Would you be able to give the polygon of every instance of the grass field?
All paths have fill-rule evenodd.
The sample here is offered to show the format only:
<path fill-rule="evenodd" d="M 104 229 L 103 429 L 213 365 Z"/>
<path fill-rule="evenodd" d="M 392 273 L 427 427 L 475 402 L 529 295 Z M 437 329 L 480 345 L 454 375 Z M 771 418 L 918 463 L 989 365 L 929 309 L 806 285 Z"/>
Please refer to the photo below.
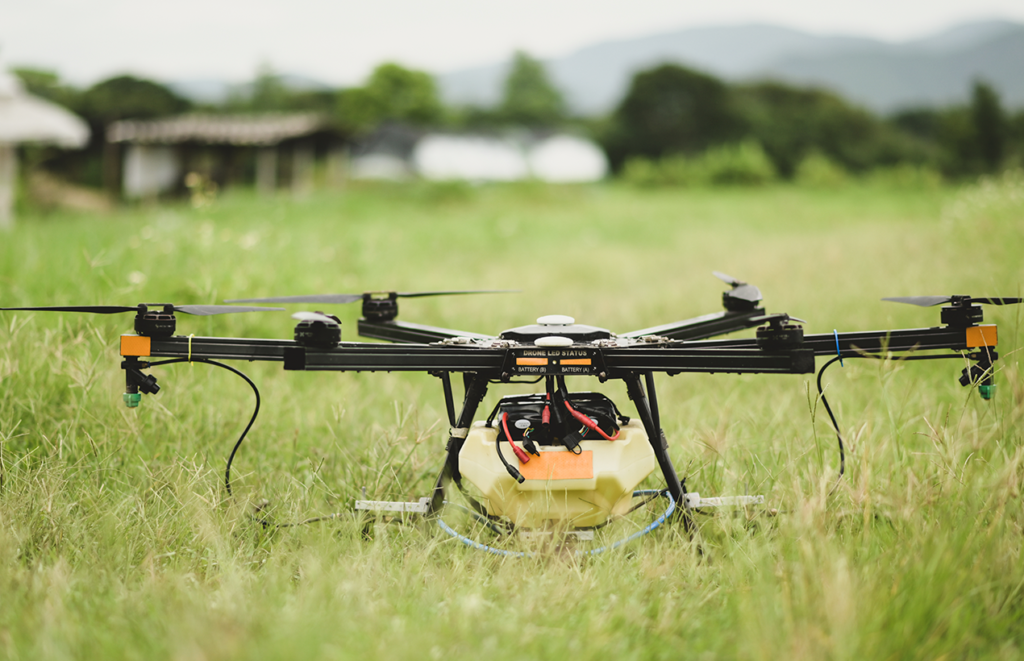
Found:
<path fill-rule="evenodd" d="M 552 552 L 527 560 L 497 558 L 468 548 L 428 525 L 378 526 L 368 541 L 350 506 L 363 486 L 374 499 L 414 499 L 426 494 L 441 461 L 447 426 L 439 382 L 427 375 L 287 373 L 272 365 L 239 364 L 261 387 L 263 411 L 235 464 L 235 497 L 227 498 L 222 485 L 224 461 L 252 409 L 252 393 L 236 376 L 201 365 L 154 368 L 163 390 L 132 411 L 122 405 L 117 336 L 131 328 L 131 317 L 0 312 L 0 659 L 264 659 L 784 659 L 1021 658 L 1024 654 L 1024 381 L 1019 368 L 1023 306 L 986 308 L 986 320 L 1000 324 L 998 393 L 990 403 L 957 384 L 960 361 L 909 363 L 852 360 L 825 373 L 825 384 L 848 444 L 846 477 L 831 496 L 838 463 L 835 441 L 809 376 L 659 376 L 663 421 L 676 467 L 702 495 L 759 493 L 780 515 L 702 517 L 694 539 L 669 526 L 614 552 L 586 559 Z M 403 301 L 403 319 L 493 334 L 554 312 L 622 332 L 718 310 L 722 285 L 710 275 L 718 269 L 758 284 L 768 309 L 806 318 L 808 333 L 937 325 L 938 310 L 880 302 L 883 296 L 926 294 L 1021 295 L 1024 284 L 1024 178 L 1009 177 L 961 189 L 909 191 L 859 185 L 831 191 L 792 188 L 638 191 L 611 185 L 591 188 L 422 186 L 356 189 L 298 200 L 229 195 L 200 210 L 184 205 L 131 208 L 106 217 L 59 215 L 21 218 L 14 231 L 0 237 L 0 305 L 214 303 L 226 298 L 389 289 L 516 288 L 520 294 Z M 291 320 L 281 313 L 178 319 L 183 334 L 291 337 Z M 278 522 L 346 511 L 334 521 L 266 532 L 249 517 L 262 500 Z M 629 533 L 658 515 L 653 507 L 609 528 L 609 540 Z M 338 310 L 346 339 L 353 337 L 358 305 Z M 516 389 L 492 386 L 482 410 Z M 622 387 L 610 383 L 604 391 L 629 409 Z"/>

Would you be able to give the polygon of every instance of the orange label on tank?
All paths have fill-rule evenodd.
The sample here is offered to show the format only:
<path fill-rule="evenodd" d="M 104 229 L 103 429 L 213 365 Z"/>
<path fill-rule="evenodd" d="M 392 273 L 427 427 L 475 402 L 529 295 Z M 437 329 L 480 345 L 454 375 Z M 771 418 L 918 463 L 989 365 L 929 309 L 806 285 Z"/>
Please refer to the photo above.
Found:
<path fill-rule="evenodd" d="M 554 452 L 541 452 L 539 457 L 531 454 L 529 463 L 519 465 L 518 469 L 524 478 L 528 480 L 554 480 L 587 479 L 593 478 L 593 451 L 583 451 L 578 455 L 568 451 L 558 451 Z"/>
<path fill-rule="evenodd" d="M 966 330 L 966 346 L 972 348 L 986 346 L 995 346 L 997 343 L 997 327 L 994 325 L 969 326 Z"/>
<path fill-rule="evenodd" d="M 121 335 L 120 355 L 125 356 L 149 356 L 151 349 L 151 338 L 146 336 L 132 335 Z"/>

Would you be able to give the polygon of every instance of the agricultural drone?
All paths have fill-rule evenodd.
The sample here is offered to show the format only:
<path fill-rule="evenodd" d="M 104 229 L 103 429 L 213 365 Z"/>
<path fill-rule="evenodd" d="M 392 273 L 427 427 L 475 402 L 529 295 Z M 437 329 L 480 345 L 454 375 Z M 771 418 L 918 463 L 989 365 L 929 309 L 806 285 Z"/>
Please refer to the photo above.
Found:
<path fill-rule="evenodd" d="M 983 324 L 983 306 L 1020 303 L 1022 298 L 982 298 L 967 296 L 925 296 L 883 299 L 921 306 L 942 306 L 939 327 L 805 335 L 800 320 L 785 313 L 766 313 L 758 287 L 716 272 L 731 287 L 722 294 L 723 311 L 672 323 L 618 334 L 559 315 L 542 316 L 533 324 L 505 330 L 493 336 L 399 321 L 400 298 L 485 293 L 480 291 L 384 292 L 230 300 L 225 303 L 337 305 L 362 302 L 357 334 L 383 342 L 342 341 L 340 320 L 327 312 L 297 312 L 293 340 L 204 337 L 176 334 L 176 313 L 205 315 L 284 308 L 147 304 L 132 306 L 9 307 L 0 309 L 104 313 L 135 312 L 134 332 L 119 337 L 126 382 L 124 401 L 130 407 L 138 406 L 143 394 L 155 394 L 160 388 L 148 369 L 169 363 L 208 362 L 243 376 L 257 394 L 257 408 L 229 457 L 224 481 L 229 494 L 231 461 L 259 411 L 259 395 L 254 384 L 237 370 L 217 361 L 277 361 L 288 371 L 380 372 L 423 371 L 440 379 L 450 428 L 444 459 L 430 495 L 413 504 L 357 500 L 356 509 L 439 516 L 452 482 L 463 492 L 476 518 L 495 531 L 535 531 L 558 526 L 587 539 L 591 531 L 633 510 L 636 496 L 665 497 L 669 509 L 639 535 L 672 517 L 689 526 L 689 513 L 713 506 L 756 504 L 760 497 L 706 498 L 687 492 L 669 456 L 655 384 L 655 374 L 708 373 L 814 374 L 817 356 L 830 357 L 818 373 L 818 389 L 838 435 L 841 476 L 844 463 L 842 438 L 821 389 L 821 375 L 832 362 L 858 357 L 914 360 L 956 358 L 966 363 L 959 381 L 989 400 L 994 393 L 997 327 Z M 637 415 L 628 417 L 610 398 L 598 392 L 568 392 L 567 375 L 623 381 Z M 490 385 L 526 382 L 544 384 L 543 392 L 504 396 L 488 415 L 477 414 Z M 665 487 L 646 491 L 634 491 L 657 468 Z M 455 532 L 438 518 L 441 527 L 467 544 L 505 554 Z M 744 339 L 709 339 L 753 327 L 756 337 Z M 462 375 L 462 404 L 457 406 L 452 376 Z"/>

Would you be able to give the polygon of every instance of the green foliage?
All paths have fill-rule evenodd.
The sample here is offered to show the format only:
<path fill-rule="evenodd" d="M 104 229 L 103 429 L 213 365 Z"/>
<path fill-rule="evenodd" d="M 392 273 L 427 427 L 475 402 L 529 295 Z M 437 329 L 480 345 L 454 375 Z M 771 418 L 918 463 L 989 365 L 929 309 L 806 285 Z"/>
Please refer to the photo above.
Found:
<path fill-rule="evenodd" d="M 665 175 L 669 168 L 667 162 L 672 157 L 667 157 L 658 161 L 639 156 L 634 156 L 625 161 L 620 173 L 620 179 L 632 185 L 642 187 L 649 187 L 667 185 L 679 185 L 685 182 L 685 176 L 677 180 L 670 179 Z"/>
<path fill-rule="evenodd" d="M 1008 116 L 1007 124 L 1008 128 L 1008 138 L 1009 148 L 1011 153 L 1009 157 L 1011 167 L 1024 167 L 1024 108 Z"/>
<path fill-rule="evenodd" d="M 691 157 L 677 154 L 664 157 L 656 161 L 642 157 L 631 157 L 625 164 L 622 171 L 622 179 L 631 184 L 644 187 L 657 186 L 759 185 L 769 183 L 776 178 L 774 167 L 759 144 L 753 141 L 746 141 L 741 143 L 716 147 Z"/>
<path fill-rule="evenodd" d="M 1004 166 L 1024 162 L 1024 112 L 1009 116 L 1002 107 L 997 92 L 987 84 L 979 81 L 974 86 L 970 105 L 931 109 L 915 109 L 902 112 L 892 118 L 891 122 L 902 130 L 928 143 L 934 155 L 926 163 L 942 172 L 947 177 L 960 178 L 995 172 Z"/>
<path fill-rule="evenodd" d="M 565 118 L 565 104 L 561 94 L 551 82 L 543 64 L 522 51 L 516 51 L 510 71 L 505 81 L 503 95 L 499 111 L 507 122 L 534 127 L 550 127 L 561 123 Z"/>
<path fill-rule="evenodd" d="M 182 113 L 190 108 L 191 104 L 186 100 L 177 96 L 164 86 L 152 81 L 125 75 L 108 79 L 94 85 L 82 93 L 77 110 L 92 123 L 102 126 L 119 119 L 148 119 Z"/>
<path fill-rule="evenodd" d="M 849 178 L 847 173 L 842 166 L 820 152 L 814 150 L 802 159 L 797 168 L 794 178 L 795 182 L 803 186 L 824 188 L 841 186 L 847 183 Z"/>
<path fill-rule="evenodd" d="M 707 181 L 713 184 L 738 185 L 759 185 L 768 183 L 776 178 L 775 168 L 760 144 L 754 140 L 748 140 L 740 143 L 711 148 L 695 159 L 698 170 Z"/>
<path fill-rule="evenodd" d="M 472 131 L 492 131 L 496 129 L 508 128 L 506 117 L 499 109 L 476 106 L 463 106 L 448 110 L 448 123 L 454 128 Z"/>
<path fill-rule="evenodd" d="M 52 71 L 32 68 L 14 68 L 11 72 L 20 79 L 29 93 L 69 108 L 77 107 L 79 93 L 76 89 L 61 82 L 58 74 Z"/>
<path fill-rule="evenodd" d="M 970 111 L 977 153 L 986 172 L 995 172 L 1002 163 L 1005 155 L 1008 132 L 1007 121 L 998 96 L 994 89 L 986 83 L 979 81 L 974 84 Z"/>
<path fill-rule="evenodd" d="M 288 107 L 291 95 L 281 79 L 268 65 L 264 65 L 259 70 L 253 83 L 250 101 L 254 109 L 267 110 L 281 110 Z"/>
<path fill-rule="evenodd" d="M 929 166 L 903 163 L 892 166 L 876 168 L 872 170 L 866 175 L 865 179 L 872 184 L 900 189 L 919 189 L 938 190 L 944 182 L 941 172 Z"/>
<path fill-rule="evenodd" d="M 625 97 L 613 114 L 612 123 L 603 141 L 614 168 L 633 156 L 656 158 L 675 153 L 694 154 L 718 144 L 734 141 L 742 137 L 742 122 L 725 84 L 716 78 L 676 65 L 665 64 L 636 74 Z"/>
<path fill-rule="evenodd" d="M 352 130 L 362 131 L 369 130 L 387 121 L 393 121 L 422 126 L 443 122 L 444 113 L 433 78 L 428 73 L 407 69 L 391 62 L 377 67 L 363 87 L 344 90 L 338 93 L 337 112 L 342 125 Z"/>
<path fill-rule="evenodd" d="M 906 161 L 918 162 L 927 157 L 927 149 L 918 141 L 899 134 L 865 110 L 855 107 L 832 93 L 812 88 L 797 88 L 782 84 L 769 82 L 737 87 L 735 93 L 751 136 L 761 142 L 781 175 L 789 179 L 796 175 L 798 166 L 808 155 L 817 152 L 840 164 L 844 169 L 859 172 L 879 164 Z"/>
<path fill-rule="evenodd" d="M 332 90 L 296 90 L 288 86 L 282 76 L 275 72 L 270 65 L 265 64 L 260 66 L 251 85 L 245 86 L 231 95 L 222 107 L 209 108 L 210 111 L 245 112 L 315 112 L 327 115 L 333 114 L 336 103 L 336 92 Z"/>

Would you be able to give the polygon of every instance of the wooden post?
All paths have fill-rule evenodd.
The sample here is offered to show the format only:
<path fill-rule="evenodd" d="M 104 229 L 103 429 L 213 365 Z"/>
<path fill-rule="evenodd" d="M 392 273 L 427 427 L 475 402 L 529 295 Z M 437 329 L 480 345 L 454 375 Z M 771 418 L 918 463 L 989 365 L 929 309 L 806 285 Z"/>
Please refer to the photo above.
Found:
<path fill-rule="evenodd" d="M 327 184 L 333 188 L 343 188 L 347 179 L 349 167 L 349 156 L 348 149 L 344 146 L 339 145 L 331 147 L 328 153 L 326 166 L 327 172 Z"/>
<path fill-rule="evenodd" d="M 260 149 L 257 156 L 256 185 L 258 193 L 268 195 L 273 194 L 276 189 L 277 183 L 277 151 L 276 147 L 273 146 Z"/>
<path fill-rule="evenodd" d="M 14 144 L 0 144 L 0 230 L 8 230 L 12 228 L 14 223 L 13 208 L 17 166 L 17 152 Z"/>
<path fill-rule="evenodd" d="M 105 141 L 103 144 L 102 165 L 103 179 L 103 185 L 114 200 L 122 197 L 123 191 L 123 172 L 121 160 L 123 156 L 121 144 Z"/>
<path fill-rule="evenodd" d="M 312 145 L 304 142 L 298 142 L 293 146 L 292 179 L 292 192 L 295 197 L 304 197 L 310 194 L 313 188 L 314 168 L 314 154 Z"/>

